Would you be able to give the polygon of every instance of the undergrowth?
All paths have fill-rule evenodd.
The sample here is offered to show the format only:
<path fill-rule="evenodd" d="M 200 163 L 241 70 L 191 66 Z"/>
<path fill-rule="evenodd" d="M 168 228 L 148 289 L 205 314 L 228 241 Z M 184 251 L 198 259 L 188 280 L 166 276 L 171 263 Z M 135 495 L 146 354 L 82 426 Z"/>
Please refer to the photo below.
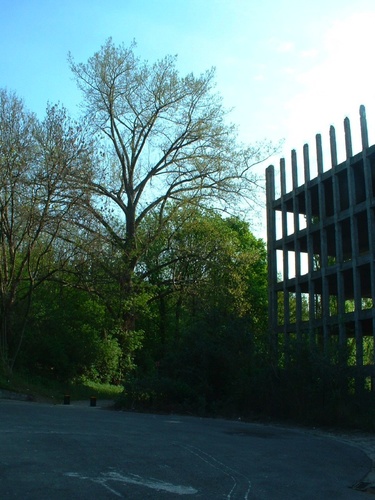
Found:
<path fill-rule="evenodd" d="M 70 395 L 71 400 L 81 400 L 93 397 L 100 399 L 115 400 L 124 388 L 109 384 L 104 384 L 87 380 L 78 380 L 71 382 L 60 382 L 55 380 L 33 375 L 22 373 L 14 373 L 10 378 L 0 375 L 0 389 L 22 394 L 29 396 L 31 400 L 39 401 L 62 402 L 65 395 Z"/>

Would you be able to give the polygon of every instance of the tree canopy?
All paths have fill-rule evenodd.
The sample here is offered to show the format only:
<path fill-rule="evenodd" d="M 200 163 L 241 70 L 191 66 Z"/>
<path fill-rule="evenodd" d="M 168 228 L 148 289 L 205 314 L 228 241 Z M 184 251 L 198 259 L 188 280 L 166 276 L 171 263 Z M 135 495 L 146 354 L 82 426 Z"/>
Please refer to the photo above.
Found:
<path fill-rule="evenodd" d="M 236 129 L 228 120 L 228 114 L 215 87 L 215 73 L 213 68 L 198 76 L 179 74 L 176 57 L 168 56 L 154 63 L 139 60 L 134 47 L 115 46 L 110 38 L 86 63 L 78 63 L 70 56 L 70 65 L 83 96 L 83 115 L 76 124 L 61 105 L 48 105 L 44 120 L 39 120 L 25 109 L 22 100 L 4 90 L 0 95 L 0 178 L 2 189 L 0 200 L 1 259 L 0 280 L 1 351 L 3 364 L 12 369 L 17 357 L 21 366 L 42 374 L 50 373 L 60 380 L 88 376 L 104 381 L 128 379 L 131 372 L 154 376 L 156 363 L 161 363 L 161 376 L 172 380 L 176 373 L 165 368 L 179 365 L 189 349 L 192 363 L 196 356 L 212 367 L 207 371 L 194 367 L 194 376 L 206 381 L 225 380 L 229 388 L 234 372 L 229 367 L 236 355 L 244 364 L 252 352 L 255 338 L 264 328 L 266 298 L 265 245 L 252 235 L 246 222 L 239 217 L 241 200 L 250 200 L 258 194 L 258 180 L 252 166 L 267 157 L 273 148 L 266 144 L 245 147 L 238 142 Z M 227 376 L 218 376 L 221 361 L 228 367 Z M 181 375 L 181 383 L 190 384 L 189 376 Z"/>
<path fill-rule="evenodd" d="M 253 198 L 257 184 L 257 177 L 251 167 L 268 156 L 272 148 L 266 144 L 244 147 L 238 143 L 235 127 L 227 122 L 227 113 L 215 89 L 214 70 L 209 70 L 197 77 L 192 74 L 180 76 L 177 69 L 176 57 L 168 56 L 151 64 L 136 57 L 134 44 L 128 48 L 123 45 L 117 46 L 110 39 L 85 63 L 76 63 L 70 54 L 70 65 L 83 96 L 82 108 L 100 147 L 93 175 L 86 187 L 92 194 L 87 213 L 94 217 L 102 234 L 121 251 L 123 264 L 121 280 L 124 296 L 132 295 L 134 271 L 147 246 L 166 228 L 173 209 L 176 214 L 181 207 L 192 206 L 200 208 L 208 207 L 229 212 L 239 211 L 240 200 Z M 147 234 L 140 230 L 150 216 L 157 222 Z M 86 228 L 92 230 L 92 224 L 88 223 Z M 142 246 L 139 236 L 142 232 Z"/>

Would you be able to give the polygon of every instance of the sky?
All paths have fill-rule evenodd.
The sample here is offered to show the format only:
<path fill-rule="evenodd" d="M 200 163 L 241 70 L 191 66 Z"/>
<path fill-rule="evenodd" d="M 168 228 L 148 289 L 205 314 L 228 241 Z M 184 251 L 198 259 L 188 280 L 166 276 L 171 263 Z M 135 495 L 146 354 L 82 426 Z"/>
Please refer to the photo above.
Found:
<path fill-rule="evenodd" d="M 81 96 L 72 77 L 66 56 L 70 51 L 76 62 L 84 62 L 98 50 L 109 36 L 116 44 L 137 42 L 136 55 L 151 62 L 170 54 L 177 54 L 180 74 L 192 72 L 198 74 L 212 67 L 216 68 L 217 91 L 222 95 L 224 106 L 231 111 L 230 120 L 238 126 L 239 138 L 245 145 L 264 140 L 284 143 L 278 154 L 260 167 L 262 174 L 269 163 L 275 164 L 277 172 L 280 157 L 285 157 L 288 167 L 291 149 L 297 149 L 297 157 L 301 163 L 303 143 L 309 143 L 313 152 L 316 133 L 322 133 L 324 150 L 328 147 L 329 127 L 335 125 L 340 161 L 344 160 L 343 120 L 347 115 L 351 121 L 354 152 L 360 151 L 359 106 L 364 103 L 367 112 L 370 145 L 375 143 L 375 75 L 374 52 L 375 0 L 180 0 L 14 0 L 0 0 L 0 87 L 16 92 L 30 110 L 42 117 L 48 102 L 64 104 L 73 115 L 77 113 Z"/>

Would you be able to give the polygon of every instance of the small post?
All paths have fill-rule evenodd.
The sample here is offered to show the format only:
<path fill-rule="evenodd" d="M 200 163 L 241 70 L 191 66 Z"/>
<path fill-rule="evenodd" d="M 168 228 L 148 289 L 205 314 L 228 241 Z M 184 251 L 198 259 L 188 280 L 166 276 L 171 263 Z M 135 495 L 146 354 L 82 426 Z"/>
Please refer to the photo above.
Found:
<path fill-rule="evenodd" d="M 91 398 L 90 396 L 90 405 L 91 407 L 95 407 L 96 405 L 96 397 L 92 396 Z"/>
<path fill-rule="evenodd" d="M 64 405 L 70 405 L 70 395 L 64 395 Z"/>

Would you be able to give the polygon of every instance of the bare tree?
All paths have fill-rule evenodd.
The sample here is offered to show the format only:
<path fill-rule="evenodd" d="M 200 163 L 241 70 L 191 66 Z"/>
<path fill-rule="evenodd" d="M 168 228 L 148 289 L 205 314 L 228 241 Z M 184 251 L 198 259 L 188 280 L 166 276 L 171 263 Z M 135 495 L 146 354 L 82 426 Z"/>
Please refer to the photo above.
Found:
<path fill-rule="evenodd" d="M 110 39 L 85 63 L 78 63 L 69 55 L 71 69 L 84 98 L 82 106 L 95 134 L 101 139 L 102 158 L 88 187 L 95 196 L 89 209 L 105 230 L 112 241 L 122 252 L 124 265 L 121 280 L 124 295 L 131 295 L 134 271 L 144 248 L 139 238 L 139 229 L 149 214 L 157 215 L 158 231 L 162 230 L 171 205 L 177 210 L 181 205 L 209 206 L 227 210 L 237 208 L 241 199 L 252 197 L 257 185 L 257 178 L 251 167 L 271 154 L 271 148 L 265 144 L 244 148 L 238 145 L 235 127 L 227 123 L 227 115 L 220 97 L 215 91 L 214 70 L 210 70 L 197 77 L 191 74 L 181 77 L 176 69 L 176 57 L 168 56 L 152 64 L 140 60 L 134 53 L 134 44 L 127 48 L 122 45 L 116 47 Z"/>
<path fill-rule="evenodd" d="M 23 103 L 17 96 L 4 90 L 0 91 L 0 351 L 3 368 L 11 371 L 20 348 L 31 304 L 33 290 L 60 268 L 67 257 L 68 246 L 57 243 L 64 231 L 69 231 L 70 217 L 77 200 L 86 195 L 69 180 L 75 171 L 89 165 L 89 151 L 83 140 L 81 131 L 70 124 L 64 109 L 55 106 L 48 108 L 44 121 L 40 123 L 33 114 L 25 110 Z M 17 319 L 17 328 L 13 327 Z"/>

